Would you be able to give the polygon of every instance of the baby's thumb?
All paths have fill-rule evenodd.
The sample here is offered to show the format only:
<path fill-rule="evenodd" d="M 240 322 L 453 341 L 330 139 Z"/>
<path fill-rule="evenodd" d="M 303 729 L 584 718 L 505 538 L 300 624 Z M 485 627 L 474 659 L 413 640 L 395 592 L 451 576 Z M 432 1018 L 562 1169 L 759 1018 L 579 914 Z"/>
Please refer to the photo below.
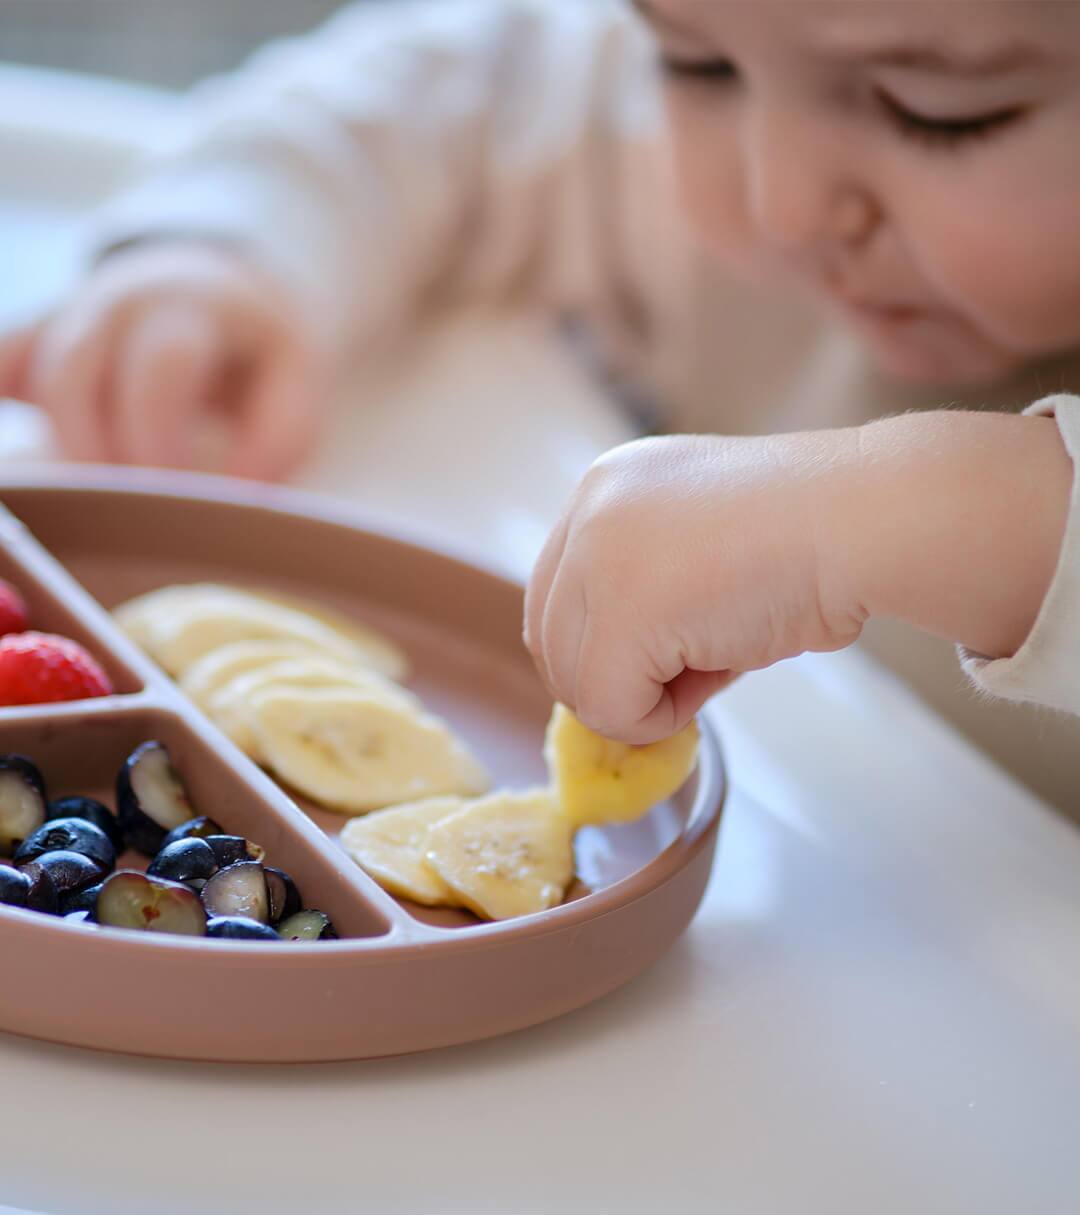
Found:
<path fill-rule="evenodd" d="M 0 335 L 0 397 L 28 399 L 29 389 L 29 370 L 40 329 L 40 324 L 34 324 Z"/>

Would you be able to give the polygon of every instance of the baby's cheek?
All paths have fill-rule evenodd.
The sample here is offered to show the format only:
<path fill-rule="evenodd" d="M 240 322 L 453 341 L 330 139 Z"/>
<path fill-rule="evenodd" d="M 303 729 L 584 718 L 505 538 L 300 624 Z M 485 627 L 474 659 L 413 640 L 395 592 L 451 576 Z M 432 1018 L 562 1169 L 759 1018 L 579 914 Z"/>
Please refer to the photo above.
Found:
<path fill-rule="evenodd" d="M 1077 201 L 1040 197 L 1035 190 L 1021 193 L 999 190 L 977 206 L 963 207 L 965 222 L 956 224 L 953 210 L 944 223 L 937 212 L 922 223 L 917 254 L 924 275 L 943 299 L 1003 346 L 1026 355 L 1034 355 L 1080 343 L 1080 241 L 1076 240 Z"/>
<path fill-rule="evenodd" d="M 734 131 L 729 124 L 703 112 L 705 107 L 671 95 L 667 107 L 674 151 L 680 202 L 684 216 L 699 243 L 722 263 L 741 274 L 747 274 L 753 266 L 753 234 L 746 206 L 746 189 L 741 160 Z"/>

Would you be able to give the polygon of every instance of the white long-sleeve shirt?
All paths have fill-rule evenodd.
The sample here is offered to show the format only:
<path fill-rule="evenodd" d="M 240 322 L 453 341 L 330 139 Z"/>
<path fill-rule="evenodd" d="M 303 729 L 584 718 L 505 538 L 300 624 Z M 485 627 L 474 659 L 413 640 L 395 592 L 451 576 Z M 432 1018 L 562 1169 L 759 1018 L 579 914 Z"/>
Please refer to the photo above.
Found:
<path fill-rule="evenodd" d="M 1019 409 L 1051 387 L 1080 385 L 1080 356 L 1046 362 L 987 394 L 944 386 L 919 394 L 876 377 L 854 345 L 787 298 L 763 297 L 727 281 L 697 248 L 679 213 L 652 49 L 643 31 L 617 0 L 397 0 L 348 8 L 314 35 L 269 47 L 236 75 L 202 85 L 191 95 L 189 127 L 159 165 L 105 213 L 96 238 L 99 246 L 171 234 L 199 235 L 245 248 L 300 296 L 331 342 L 355 352 L 437 309 L 475 302 L 530 305 L 582 319 L 610 363 L 661 401 L 667 428 L 747 432 L 851 424 L 898 408 L 943 403 Z M 992 662 L 964 655 L 967 673 L 987 691 L 1080 713 L 1080 497 L 1075 492 L 1059 568 L 1031 636 L 1014 658 Z M 1080 453 L 1080 399 L 1060 394 L 1052 404 L 1071 457 Z"/>

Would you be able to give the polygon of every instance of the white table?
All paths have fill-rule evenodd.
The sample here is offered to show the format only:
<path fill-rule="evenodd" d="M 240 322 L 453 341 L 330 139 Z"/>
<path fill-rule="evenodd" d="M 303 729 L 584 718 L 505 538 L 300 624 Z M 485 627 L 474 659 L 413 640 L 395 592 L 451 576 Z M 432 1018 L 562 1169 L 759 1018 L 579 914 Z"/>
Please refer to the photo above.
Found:
<path fill-rule="evenodd" d="M 1080 836 L 982 758 L 862 654 L 804 658 L 741 681 L 712 706 L 735 778 L 713 878 L 695 924 L 661 964 L 617 994 L 557 1022 L 499 1040 L 413 1057 L 344 1065 L 239 1068 L 150 1062 L 0 1038 L 3 1097 L 0 1202 L 65 1215 L 177 1215 L 181 1212 L 418 1215 L 724 1211 L 739 1215 L 1061 1215 L 1080 1206 L 1073 1193 L 1080 1086 Z M 362 392 L 383 405 L 340 422 L 358 464 L 323 454 L 306 473 L 307 482 L 343 489 L 520 571 L 581 464 L 622 434 L 618 420 L 585 387 L 528 321 L 508 321 L 494 343 L 530 373 L 499 396 L 472 355 L 483 329 L 472 318 L 431 342 L 409 371 Z M 496 400 L 515 410 L 487 454 L 503 455 L 507 427 L 532 459 L 488 482 L 436 456 L 448 443 L 443 370 L 455 366 L 466 379 L 456 401 L 468 426 L 487 426 Z M 536 403 L 555 387 L 561 413 L 539 424 Z M 396 401 L 411 401 L 426 425 L 406 427 Z"/>

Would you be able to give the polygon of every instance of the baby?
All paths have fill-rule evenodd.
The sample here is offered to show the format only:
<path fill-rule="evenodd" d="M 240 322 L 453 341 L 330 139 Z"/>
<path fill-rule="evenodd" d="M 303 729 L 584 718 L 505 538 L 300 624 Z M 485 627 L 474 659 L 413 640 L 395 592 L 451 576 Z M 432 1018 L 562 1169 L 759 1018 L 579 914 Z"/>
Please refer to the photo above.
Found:
<path fill-rule="evenodd" d="M 441 0 L 429 5 L 357 6 L 314 37 L 263 54 L 243 73 L 192 98 L 192 130 L 167 161 L 104 218 L 94 268 L 50 319 L 7 340 L 0 354 L 0 391 L 44 404 L 74 457 L 183 465 L 199 414 L 225 413 L 236 428 L 232 472 L 281 476 L 318 431 L 318 403 L 346 357 L 446 302 L 527 300 L 587 317 L 613 357 L 670 403 L 669 418 L 719 430 L 773 429 L 778 418 L 823 429 L 763 437 L 675 436 L 640 440 L 609 452 L 589 472 L 544 549 L 527 591 L 526 640 L 552 693 L 605 735 L 642 743 L 674 732 L 732 676 L 802 652 L 847 646 L 871 616 L 893 616 L 961 644 L 964 667 L 987 690 L 1080 712 L 1080 545 L 1071 513 L 1080 401 L 1063 393 L 1022 414 L 949 408 L 866 421 L 899 406 L 936 402 L 1015 405 L 1080 376 L 1080 41 L 1080 4 L 809 0 L 784 4 L 638 0 L 636 17 L 613 0 Z M 818 301 L 828 321 L 781 326 L 796 294 Z M 752 347 L 773 299 L 775 348 Z"/>

